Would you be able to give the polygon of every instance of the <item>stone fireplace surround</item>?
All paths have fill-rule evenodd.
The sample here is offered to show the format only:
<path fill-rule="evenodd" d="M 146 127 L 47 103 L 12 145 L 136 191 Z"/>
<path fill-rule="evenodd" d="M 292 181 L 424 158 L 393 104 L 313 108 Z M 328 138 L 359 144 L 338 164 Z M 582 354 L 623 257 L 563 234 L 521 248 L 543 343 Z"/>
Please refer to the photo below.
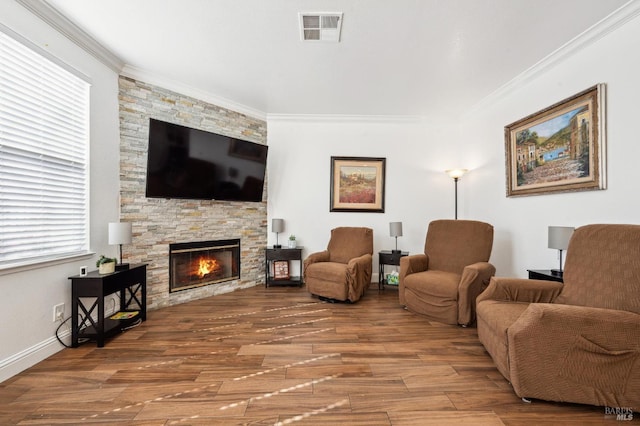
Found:
<path fill-rule="evenodd" d="M 121 76 L 119 82 L 120 148 L 120 220 L 133 223 L 133 243 L 122 248 L 124 261 L 131 263 L 147 263 L 147 302 L 149 310 L 262 284 L 264 268 L 263 261 L 267 238 L 266 188 L 261 202 L 240 202 L 145 198 L 145 186 L 149 117 L 187 126 L 246 139 L 258 143 L 266 144 L 267 133 L 266 122 L 149 84 Z M 240 279 L 169 293 L 169 244 L 185 241 L 225 240 L 238 238 L 241 242 L 241 274 Z"/>

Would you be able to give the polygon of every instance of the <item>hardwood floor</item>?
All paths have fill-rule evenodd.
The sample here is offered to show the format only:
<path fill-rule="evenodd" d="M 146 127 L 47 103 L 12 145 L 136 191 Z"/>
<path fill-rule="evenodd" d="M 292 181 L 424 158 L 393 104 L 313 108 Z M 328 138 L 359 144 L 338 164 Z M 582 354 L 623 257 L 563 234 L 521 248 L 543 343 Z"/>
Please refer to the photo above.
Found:
<path fill-rule="evenodd" d="M 523 403 L 496 369 L 477 337 L 476 329 L 439 324 L 399 308 L 396 289 L 388 288 L 379 293 L 375 283 L 357 304 L 324 303 L 310 296 L 304 287 L 256 287 L 150 312 L 145 323 L 109 340 L 103 349 L 91 342 L 74 349 L 66 349 L 0 385 L 0 425 L 113 423 L 141 425 L 285 425 L 302 424 L 325 425 L 441 425 L 450 423 L 480 425 L 582 424 L 615 424 L 604 416 L 604 408 L 533 400 L 531 404 Z"/>

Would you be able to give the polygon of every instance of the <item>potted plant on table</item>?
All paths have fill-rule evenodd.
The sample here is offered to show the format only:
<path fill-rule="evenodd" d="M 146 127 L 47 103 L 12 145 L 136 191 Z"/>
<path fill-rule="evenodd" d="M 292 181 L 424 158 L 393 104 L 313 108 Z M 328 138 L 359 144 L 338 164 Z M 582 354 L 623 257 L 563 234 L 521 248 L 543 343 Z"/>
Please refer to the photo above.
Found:
<path fill-rule="evenodd" d="M 103 255 L 102 254 L 98 260 L 97 259 L 96 265 L 99 269 L 99 274 L 106 274 L 115 272 L 115 267 L 117 262 L 117 258 L 109 258 Z"/>
<path fill-rule="evenodd" d="M 296 236 L 292 234 L 289 236 L 288 247 L 291 248 L 296 248 Z"/>

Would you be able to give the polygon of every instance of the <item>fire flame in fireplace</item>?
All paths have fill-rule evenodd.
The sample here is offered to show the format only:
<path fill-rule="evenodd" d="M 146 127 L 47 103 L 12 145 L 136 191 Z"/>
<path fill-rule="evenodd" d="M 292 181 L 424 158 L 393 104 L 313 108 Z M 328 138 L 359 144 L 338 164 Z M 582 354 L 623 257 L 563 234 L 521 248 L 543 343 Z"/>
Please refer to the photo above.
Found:
<path fill-rule="evenodd" d="M 206 258 L 200 257 L 198 264 L 198 269 L 197 274 L 200 279 L 211 273 L 217 270 L 221 267 L 219 263 L 214 259 L 210 258 Z"/>

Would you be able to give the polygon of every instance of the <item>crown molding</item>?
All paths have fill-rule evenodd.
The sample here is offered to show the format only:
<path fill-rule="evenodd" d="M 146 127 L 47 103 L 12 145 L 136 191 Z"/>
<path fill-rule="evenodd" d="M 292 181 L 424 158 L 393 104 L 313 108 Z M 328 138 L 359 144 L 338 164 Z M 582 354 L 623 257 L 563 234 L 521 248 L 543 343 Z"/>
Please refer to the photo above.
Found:
<path fill-rule="evenodd" d="M 461 116 L 467 116 L 475 113 L 487 105 L 491 104 L 507 96 L 517 89 L 532 81 L 551 68 L 601 39 L 607 35 L 623 26 L 640 15 L 640 0 L 630 0 L 618 9 L 563 45 L 505 84 L 478 102 Z"/>
<path fill-rule="evenodd" d="M 53 7 L 45 0 L 14 0 L 43 21 L 56 30 L 118 74 L 124 65 L 124 61 L 99 43 L 87 33 Z"/>
<path fill-rule="evenodd" d="M 267 114 L 267 121 L 274 121 L 321 122 L 347 122 L 386 123 L 424 123 L 426 118 L 422 116 L 386 115 L 371 115 L 337 114 Z"/>
<path fill-rule="evenodd" d="M 163 77 L 151 72 L 128 65 L 124 65 L 120 75 L 151 84 L 203 101 L 255 118 L 266 121 L 267 116 L 265 112 L 253 108 L 236 102 L 223 97 L 218 96 L 211 93 L 168 78 Z"/>

